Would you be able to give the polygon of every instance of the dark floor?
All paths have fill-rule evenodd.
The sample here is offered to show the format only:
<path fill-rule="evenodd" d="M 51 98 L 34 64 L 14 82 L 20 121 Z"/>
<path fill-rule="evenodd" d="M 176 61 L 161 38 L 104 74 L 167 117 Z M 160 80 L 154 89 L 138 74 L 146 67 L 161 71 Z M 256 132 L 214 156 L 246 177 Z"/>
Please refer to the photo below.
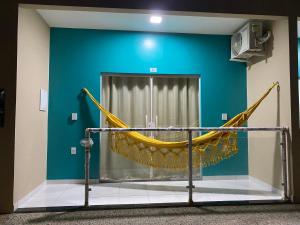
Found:
<path fill-rule="evenodd" d="M 160 208 L 135 209 L 102 210 L 86 211 L 35 213 L 17 213 L 9 215 L 0 215 L 0 224 L 86 224 L 105 224 L 110 225 L 114 224 L 143 225 L 154 224 L 152 225 L 169 224 L 175 225 L 180 224 L 186 225 L 205 224 L 220 224 L 224 225 L 227 224 L 231 225 L 264 224 L 272 225 L 283 224 L 300 224 L 300 205 L 286 204 L 280 204 L 276 205 L 262 205 L 240 206 L 217 206 L 195 207 Z"/>

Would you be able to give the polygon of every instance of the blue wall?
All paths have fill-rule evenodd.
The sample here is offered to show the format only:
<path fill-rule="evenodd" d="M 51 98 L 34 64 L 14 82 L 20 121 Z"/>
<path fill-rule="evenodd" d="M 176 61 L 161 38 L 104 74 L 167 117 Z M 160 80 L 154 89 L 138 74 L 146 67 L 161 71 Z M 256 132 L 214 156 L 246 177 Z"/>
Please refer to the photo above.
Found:
<path fill-rule="evenodd" d="M 221 113 L 226 112 L 231 117 L 245 109 L 247 105 L 246 88 L 246 66 L 242 63 L 230 62 L 230 36 L 173 34 L 93 30 L 73 29 L 51 28 L 50 59 L 49 104 L 48 143 L 48 152 L 47 175 L 48 179 L 75 179 L 84 177 L 83 169 L 84 153 L 78 142 L 83 136 L 85 127 L 99 127 L 99 111 L 80 93 L 81 87 L 87 87 L 99 100 L 100 96 L 100 72 L 135 73 L 149 73 L 149 67 L 157 67 L 160 74 L 201 74 L 202 126 L 218 126 L 222 124 Z M 204 175 L 244 175 L 248 174 L 247 142 L 243 139 L 240 148 L 240 152 L 229 160 L 225 160 L 219 164 L 204 169 Z M 99 142 L 97 138 L 92 154 L 91 177 L 95 178 L 99 177 Z M 69 115 L 73 112 L 78 112 L 78 121 L 72 122 Z M 70 155 L 70 146 L 77 146 L 77 155 Z"/>

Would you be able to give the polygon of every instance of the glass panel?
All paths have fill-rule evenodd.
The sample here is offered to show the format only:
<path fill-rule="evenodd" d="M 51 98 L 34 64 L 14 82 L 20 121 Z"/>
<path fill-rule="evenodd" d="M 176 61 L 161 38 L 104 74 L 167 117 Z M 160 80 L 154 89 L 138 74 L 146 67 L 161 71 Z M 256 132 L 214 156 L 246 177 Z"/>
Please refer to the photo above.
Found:
<path fill-rule="evenodd" d="M 160 203 L 183 202 L 188 202 L 187 188 L 188 182 L 186 178 L 187 176 L 187 171 L 186 164 L 184 169 L 171 169 L 167 167 L 172 166 L 176 160 L 180 162 L 183 160 L 178 156 L 178 152 L 172 152 L 168 149 L 157 147 L 154 145 L 148 145 L 142 141 L 138 141 L 122 132 L 113 132 L 111 133 L 102 133 L 102 139 L 106 137 L 109 142 L 111 156 L 115 157 L 118 156 L 123 160 L 137 164 L 138 166 L 133 167 L 128 170 L 127 165 L 123 163 L 118 165 L 115 167 L 107 167 L 106 171 L 110 174 L 123 175 L 121 176 L 115 176 L 113 180 L 111 179 L 101 180 L 99 184 L 91 185 L 90 200 L 90 205 L 107 205 L 138 204 Z M 158 167 L 166 167 L 164 171 L 172 171 L 174 175 L 177 173 L 176 179 L 168 178 L 153 177 L 149 171 L 149 166 Z M 145 176 L 140 179 L 135 179 L 130 176 L 124 176 L 124 170 L 128 171 L 132 174 L 139 174 L 144 171 L 148 171 L 148 177 Z"/>
<path fill-rule="evenodd" d="M 258 131 L 254 131 L 246 133 L 238 132 L 238 152 L 227 159 L 225 158 L 217 164 L 209 166 L 209 174 L 205 167 L 203 171 L 203 180 L 199 181 L 194 181 L 195 188 L 193 194 L 193 198 L 195 202 L 227 201 L 271 200 L 281 200 L 283 195 L 282 176 L 282 170 L 280 146 L 280 133 L 271 131 L 266 132 Z"/>

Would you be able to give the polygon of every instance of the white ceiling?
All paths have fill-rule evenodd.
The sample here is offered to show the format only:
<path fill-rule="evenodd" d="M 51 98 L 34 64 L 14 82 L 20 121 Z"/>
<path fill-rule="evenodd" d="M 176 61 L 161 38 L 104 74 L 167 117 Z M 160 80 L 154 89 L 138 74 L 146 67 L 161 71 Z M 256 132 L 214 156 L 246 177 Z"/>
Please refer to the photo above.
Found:
<path fill-rule="evenodd" d="M 38 13 L 43 17 L 50 27 L 76 28 L 95 29 L 123 30 L 138 31 L 164 32 L 177 33 L 213 34 L 226 35 L 230 35 L 248 20 L 244 18 L 233 18 L 211 17 L 203 16 L 171 15 L 162 15 L 163 20 L 161 24 L 151 24 L 149 21 L 151 14 L 147 13 L 100 12 L 94 11 L 77 11 L 71 10 L 41 9 L 37 9 Z"/>

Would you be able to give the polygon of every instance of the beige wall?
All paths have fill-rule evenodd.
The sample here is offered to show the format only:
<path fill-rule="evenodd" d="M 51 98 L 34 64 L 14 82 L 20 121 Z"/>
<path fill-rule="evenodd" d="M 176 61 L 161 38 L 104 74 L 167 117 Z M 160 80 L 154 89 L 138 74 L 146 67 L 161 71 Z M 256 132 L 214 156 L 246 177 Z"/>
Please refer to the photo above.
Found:
<path fill-rule="evenodd" d="M 19 8 L 18 29 L 17 82 L 16 124 L 15 133 L 15 161 L 14 184 L 14 204 L 44 181 L 46 178 L 46 164 L 47 142 L 47 128 L 48 112 L 39 111 L 40 91 L 41 88 L 48 90 L 49 64 L 49 27 L 35 11 L 31 9 Z"/>
<path fill-rule="evenodd" d="M 247 75 L 247 87 L 248 105 L 250 105 L 274 82 L 278 81 L 280 84 L 280 90 L 278 95 L 277 90 L 273 90 L 264 102 L 262 103 L 249 121 L 247 126 L 263 127 L 286 126 L 291 126 L 291 120 L 290 89 L 289 44 L 288 21 L 286 20 L 272 22 L 271 25 L 273 33 L 273 39 L 270 43 L 267 50 L 271 52 L 271 56 L 266 60 L 254 64 L 248 68 Z M 249 174 L 252 176 L 262 180 L 278 188 L 281 187 L 281 170 L 280 149 L 279 144 L 280 136 L 273 133 L 250 132 L 248 144 L 249 148 Z"/>

